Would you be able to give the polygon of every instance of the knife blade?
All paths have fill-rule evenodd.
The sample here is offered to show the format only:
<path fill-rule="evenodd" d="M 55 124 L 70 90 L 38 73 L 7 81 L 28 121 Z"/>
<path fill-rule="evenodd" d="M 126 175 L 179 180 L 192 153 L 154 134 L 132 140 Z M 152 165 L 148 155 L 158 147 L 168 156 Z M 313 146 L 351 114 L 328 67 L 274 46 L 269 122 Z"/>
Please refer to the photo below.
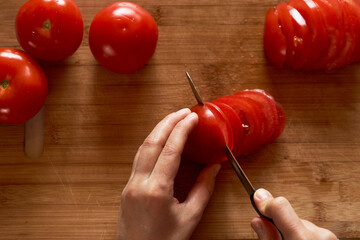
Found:
<path fill-rule="evenodd" d="M 284 239 L 282 234 L 278 227 L 277 227 L 272 219 L 262 214 L 258 208 L 257 207 L 254 200 L 254 195 L 256 191 L 252 184 L 241 167 L 236 158 L 228 146 L 227 144 L 226 146 L 226 154 L 228 159 L 241 182 L 248 194 L 250 198 L 251 203 L 253 207 L 259 216 L 266 219 L 272 223 L 276 228 L 280 234 L 282 239 Z"/>

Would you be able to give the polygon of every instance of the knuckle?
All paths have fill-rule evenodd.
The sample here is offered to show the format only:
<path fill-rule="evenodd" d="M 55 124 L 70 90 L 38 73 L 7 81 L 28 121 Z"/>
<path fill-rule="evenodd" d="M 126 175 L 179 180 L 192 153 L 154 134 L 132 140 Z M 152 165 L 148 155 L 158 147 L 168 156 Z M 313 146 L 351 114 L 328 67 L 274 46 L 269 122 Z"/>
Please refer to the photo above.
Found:
<path fill-rule="evenodd" d="M 277 197 L 273 199 L 270 203 L 270 207 L 273 209 L 277 209 L 277 210 L 285 208 L 289 206 L 290 204 L 288 200 L 284 197 L 280 196 L 281 197 Z"/>
<path fill-rule="evenodd" d="M 149 201 L 153 201 L 155 202 L 162 201 L 167 198 L 166 192 L 163 190 L 165 190 L 163 186 L 161 185 L 155 184 L 151 184 L 147 189 L 146 196 Z"/>
<path fill-rule="evenodd" d="M 153 136 L 148 136 L 144 141 L 142 145 L 141 144 L 141 148 L 150 148 L 159 146 L 161 143 L 161 141 L 159 137 Z"/>
<path fill-rule="evenodd" d="M 163 149 L 162 154 L 162 155 L 166 157 L 170 157 L 179 155 L 179 152 L 177 147 L 172 143 L 168 143 L 168 145 L 167 143 Z"/>
<path fill-rule="evenodd" d="M 139 190 L 131 185 L 130 186 L 126 186 L 121 195 L 122 202 L 123 201 L 132 201 L 138 198 L 139 196 Z"/>

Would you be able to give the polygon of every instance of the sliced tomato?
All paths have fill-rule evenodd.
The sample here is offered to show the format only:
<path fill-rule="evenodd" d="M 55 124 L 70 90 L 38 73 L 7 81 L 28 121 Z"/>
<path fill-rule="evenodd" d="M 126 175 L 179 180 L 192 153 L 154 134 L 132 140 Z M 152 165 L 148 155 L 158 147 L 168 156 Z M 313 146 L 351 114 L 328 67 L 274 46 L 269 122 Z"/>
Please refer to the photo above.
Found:
<path fill-rule="evenodd" d="M 233 149 L 234 143 L 234 135 L 232 127 L 230 122 L 228 118 L 224 112 L 218 107 L 214 104 L 210 102 L 206 102 L 205 105 L 213 114 L 214 115 L 221 130 L 223 134 L 225 141 L 227 145 L 230 149 Z"/>
<path fill-rule="evenodd" d="M 195 162 L 206 164 L 217 163 L 222 162 L 227 160 L 226 154 L 226 141 L 224 137 L 223 132 L 220 127 L 217 119 L 214 115 L 212 111 L 206 106 L 197 105 L 191 108 L 193 112 L 197 113 L 199 120 L 197 125 L 194 129 L 189 136 L 183 152 L 184 156 Z"/>
<path fill-rule="evenodd" d="M 360 1 L 356 0 L 349 0 L 348 3 L 351 7 L 351 9 L 355 12 L 356 18 L 356 31 L 358 35 L 359 42 L 360 38 L 360 35 L 359 37 L 360 31 Z M 360 44 L 356 44 L 356 45 L 351 57 L 351 62 L 359 62 L 360 60 Z"/>
<path fill-rule="evenodd" d="M 326 32 L 320 16 L 319 7 L 314 1 L 310 0 L 289 0 L 288 5 L 296 9 L 301 15 L 305 21 L 308 28 L 308 35 L 304 41 L 306 47 L 304 51 L 295 53 L 297 61 L 294 63 L 299 66 L 294 66 L 296 70 L 300 67 L 308 68 L 313 66 L 314 63 L 319 59 L 321 51 L 324 47 L 326 40 Z M 304 65 L 302 60 L 306 61 Z"/>
<path fill-rule="evenodd" d="M 328 40 L 326 46 L 322 52 L 322 58 L 320 58 L 317 64 L 315 64 L 314 68 L 319 69 L 324 69 L 328 70 L 331 66 L 330 63 L 332 63 L 345 44 L 344 40 L 343 21 L 342 12 L 342 8 L 341 4 L 339 4 L 338 0 L 314 0 L 318 5 L 321 10 L 321 15 L 323 18 L 325 28 L 327 32 L 327 36 Z"/>
<path fill-rule="evenodd" d="M 354 51 L 359 39 L 358 26 L 359 12 L 357 6 L 352 4 L 352 1 L 342 0 L 338 0 L 342 6 L 343 12 L 342 10 L 343 15 L 344 25 L 343 24 L 344 34 L 343 45 L 337 56 L 333 62 L 329 63 L 328 68 L 332 69 L 344 66 L 350 63 L 352 59 L 352 55 Z"/>
<path fill-rule="evenodd" d="M 276 102 L 276 106 L 278 119 L 278 124 L 277 124 L 273 134 L 270 139 L 269 142 L 275 141 L 281 134 L 283 131 L 285 127 L 285 122 L 286 118 L 284 110 L 280 103 Z"/>
<path fill-rule="evenodd" d="M 263 133 L 263 129 L 262 122 L 264 118 L 261 108 L 257 102 L 251 99 L 240 96 L 233 95 L 229 95 L 217 99 L 212 101 L 214 104 L 221 103 L 227 104 L 229 106 L 235 111 L 241 120 L 243 128 L 244 133 L 243 138 L 241 144 L 241 149 L 239 149 L 235 152 L 239 152 L 239 155 L 244 155 L 252 153 L 255 150 L 264 142 L 261 137 Z"/>
<path fill-rule="evenodd" d="M 325 24 L 318 5 L 315 1 L 311 0 L 291 0 L 300 4 L 295 5 L 305 18 L 312 31 L 311 32 L 312 40 L 310 50 L 310 54 L 304 66 L 305 69 L 313 69 L 315 64 L 322 56 L 324 50 L 327 46 L 327 31 L 324 24 Z"/>
<path fill-rule="evenodd" d="M 262 113 L 264 114 L 264 118 L 262 122 L 263 127 L 264 129 L 262 138 L 264 142 L 263 143 L 267 142 L 273 134 L 275 128 L 278 123 L 278 119 L 276 105 L 275 101 L 272 96 L 263 90 L 259 89 L 256 89 L 252 90 L 247 90 L 236 93 L 236 95 L 238 95 L 244 97 L 249 98 L 257 102 L 261 108 Z"/>
<path fill-rule="evenodd" d="M 284 35 L 281 30 L 278 17 L 275 13 L 274 9 L 269 9 L 267 13 L 266 18 L 264 34 L 264 48 L 265 54 L 268 59 L 275 67 L 280 68 L 284 65 L 286 57 L 286 39 Z"/>
<path fill-rule="evenodd" d="M 305 19 L 299 11 L 295 8 L 289 5 L 288 4 L 288 9 L 291 16 L 294 29 L 294 35 L 293 42 L 295 50 L 294 57 L 294 59 L 291 66 L 293 69 L 298 69 L 304 66 L 305 63 L 310 53 L 311 39 L 310 31 L 307 23 Z"/>
<path fill-rule="evenodd" d="M 292 67 L 293 62 L 295 54 L 294 37 L 295 37 L 293 24 L 292 22 L 292 18 L 289 12 L 287 3 L 281 2 L 280 4 L 276 6 L 275 10 L 275 14 L 279 17 L 279 21 L 282 31 L 286 38 L 286 60 L 285 64 L 290 67 Z"/>
<path fill-rule="evenodd" d="M 233 108 L 226 104 L 217 102 L 218 103 L 212 103 L 211 101 L 211 104 L 215 105 L 221 110 L 228 120 L 231 126 L 233 135 L 233 141 L 234 143 L 232 148 L 231 149 L 233 152 L 235 156 L 239 156 L 239 149 L 241 149 L 241 147 L 243 136 L 243 128 L 241 120 L 234 110 Z"/>

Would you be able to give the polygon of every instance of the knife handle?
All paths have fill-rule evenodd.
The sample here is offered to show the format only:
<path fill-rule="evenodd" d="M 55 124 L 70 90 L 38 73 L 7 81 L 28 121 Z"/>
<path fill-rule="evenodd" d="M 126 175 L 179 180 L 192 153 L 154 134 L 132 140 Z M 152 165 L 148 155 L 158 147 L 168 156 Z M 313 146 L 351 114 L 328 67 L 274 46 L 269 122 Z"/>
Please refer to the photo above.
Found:
<path fill-rule="evenodd" d="M 272 218 L 270 218 L 262 214 L 257 207 L 254 200 L 254 195 L 257 190 L 256 190 L 250 195 L 250 199 L 253 207 L 260 217 L 264 218 L 273 224 L 276 228 L 280 234 L 281 235 L 281 239 L 284 240 L 284 239 L 283 235 L 279 229 L 275 224 Z"/>

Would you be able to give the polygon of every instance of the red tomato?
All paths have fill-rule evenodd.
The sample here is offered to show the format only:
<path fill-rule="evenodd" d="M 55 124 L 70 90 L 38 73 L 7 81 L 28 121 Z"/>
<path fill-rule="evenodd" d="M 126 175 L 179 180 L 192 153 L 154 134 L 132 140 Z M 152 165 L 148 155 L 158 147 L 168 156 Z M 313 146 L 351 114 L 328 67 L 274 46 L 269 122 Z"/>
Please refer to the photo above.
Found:
<path fill-rule="evenodd" d="M 28 0 L 19 10 L 16 19 L 16 32 L 18 41 L 24 50 L 36 58 L 49 61 L 57 61 L 62 60 L 72 55 L 78 48 L 82 42 L 83 32 L 83 22 L 81 14 L 77 6 L 73 0 Z"/>
<path fill-rule="evenodd" d="M 233 136 L 233 146 L 234 147 L 230 148 L 237 157 L 240 154 L 241 144 L 243 140 L 244 129 L 240 118 L 236 113 L 234 109 L 230 107 L 230 106 L 223 103 L 216 102 L 210 102 L 215 105 L 222 111 L 223 115 L 225 115 L 227 120 L 229 121 L 232 130 Z"/>
<path fill-rule="evenodd" d="M 298 10 L 298 11 L 304 18 L 306 23 L 309 28 L 309 35 L 310 39 L 308 40 L 309 50 L 308 57 L 305 63 L 304 68 L 311 69 L 321 56 L 321 54 L 326 45 L 327 32 L 326 31 L 323 24 L 323 18 L 321 17 L 321 13 L 319 8 L 317 4 L 312 0 L 290 0 L 288 4 L 294 8 Z"/>
<path fill-rule="evenodd" d="M 286 38 L 287 44 L 286 43 L 287 48 L 286 53 L 286 61 L 285 63 L 290 67 L 292 63 L 294 58 L 295 53 L 294 38 L 295 36 L 294 31 L 294 27 L 292 22 L 292 18 L 289 12 L 288 7 L 286 3 L 282 2 L 277 6 L 275 10 L 275 14 L 277 14 L 279 18 L 279 21 L 282 31 Z"/>
<path fill-rule="evenodd" d="M 325 25 L 324 25 L 327 32 L 328 40 L 327 48 L 324 49 L 323 56 L 314 67 L 318 68 L 329 69 L 331 68 L 329 64 L 335 60 L 338 54 L 341 50 L 345 44 L 344 37 L 343 22 L 342 9 L 342 5 L 336 0 L 313 0 L 317 3 L 321 10 Z"/>
<path fill-rule="evenodd" d="M 277 102 L 276 103 L 277 113 L 278 119 L 278 123 L 275 127 L 273 135 L 271 137 L 268 142 L 270 142 L 274 141 L 280 136 L 283 131 L 285 127 L 285 121 L 286 119 L 284 110 L 282 106 Z"/>
<path fill-rule="evenodd" d="M 184 156 L 195 162 L 206 164 L 223 162 L 227 160 L 226 155 L 226 142 L 224 137 L 223 132 L 218 123 L 218 119 L 214 116 L 213 112 L 206 106 L 196 105 L 190 109 L 197 114 L 199 119 L 198 124 L 189 136 L 183 152 Z"/>
<path fill-rule="evenodd" d="M 226 156 L 225 145 L 227 144 L 236 156 L 249 154 L 256 150 L 259 146 L 277 139 L 283 131 L 285 124 L 285 115 L 282 107 L 265 91 L 258 89 L 239 92 L 235 94 L 222 97 L 206 103 L 205 106 L 197 105 L 190 109 L 199 115 L 199 123 L 190 135 L 186 144 L 184 151 L 184 155 L 195 162 L 204 163 L 217 163 L 227 160 Z"/>
<path fill-rule="evenodd" d="M 341 67 L 354 62 L 360 61 L 360 49 L 359 45 L 360 35 L 360 4 L 358 0 L 291 0 L 287 3 L 283 2 L 277 5 L 273 14 L 271 8 L 268 12 L 266 19 L 264 37 L 264 49 L 267 57 L 272 64 L 277 67 L 282 66 L 287 66 L 296 69 L 302 68 L 307 69 L 321 69 L 328 70 Z M 276 59 L 281 59 L 277 50 L 279 43 L 284 41 L 280 34 L 275 35 L 270 33 L 279 32 L 279 27 L 286 38 L 286 54 L 285 63 Z M 279 26 L 275 24 L 277 15 Z"/>
<path fill-rule="evenodd" d="M 236 93 L 235 95 L 241 96 L 247 98 L 249 98 L 255 101 L 260 105 L 262 113 L 265 115 L 265 120 L 263 121 L 262 122 L 264 130 L 263 131 L 263 138 L 264 143 L 268 141 L 273 134 L 275 128 L 278 124 L 278 119 L 277 112 L 276 103 L 272 96 L 263 90 L 259 89 L 254 89 L 256 90 L 247 90 Z"/>
<path fill-rule="evenodd" d="M 145 10 L 136 4 L 127 2 L 119 2 L 110 5 L 99 11 L 91 23 L 89 35 L 89 45 L 94 56 L 99 63 L 110 70 L 119 73 L 132 73 L 147 63 L 154 54 L 158 38 L 158 30 L 157 25 L 153 17 Z"/>
<path fill-rule="evenodd" d="M 263 133 L 263 127 L 262 123 L 264 119 L 264 115 L 261 111 L 259 103 L 251 99 L 246 98 L 239 96 L 232 95 L 228 95 L 217 99 L 212 101 L 215 104 L 219 103 L 223 103 L 229 105 L 238 115 L 241 120 L 243 127 L 243 133 L 244 133 L 241 144 L 241 148 L 233 151 L 241 155 L 252 153 L 253 149 L 257 148 L 263 143 L 262 138 Z"/>
<path fill-rule="evenodd" d="M 293 40 L 295 51 L 293 64 L 292 62 L 291 67 L 294 69 L 298 69 L 302 67 L 303 67 L 309 56 L 310 52 L 310 48 L 311 38 L 310 31 L 305 19 L 304 18 L 299 12 L 296 8 L 294 8 L 289 5 L 288 4 L 288 9 L 291 17 L 294 28 L 294 38 Z"/>
<path fill-rule="evenodd" d="M 0 122 L 8 124 L 19 124 L 25 122 L 34 116 L 43 106 L 47 97 L 48 89 L 47 81 L 44 73 L 40 66 L 27 54 L 21 50 L 9 48 L 0 48 Z"/>
<path fill-rule="evenodd" d="M 284 65 L 286 57 L 286 39 L 282 32 L 281 28 L 279 24 L 279 20 L 273 9 L 269 9 L 266 17 L 266 21 L 264 33 L 264 48 L 266 56 L 269 60 L 275 67 L 280 68 Z"/>

